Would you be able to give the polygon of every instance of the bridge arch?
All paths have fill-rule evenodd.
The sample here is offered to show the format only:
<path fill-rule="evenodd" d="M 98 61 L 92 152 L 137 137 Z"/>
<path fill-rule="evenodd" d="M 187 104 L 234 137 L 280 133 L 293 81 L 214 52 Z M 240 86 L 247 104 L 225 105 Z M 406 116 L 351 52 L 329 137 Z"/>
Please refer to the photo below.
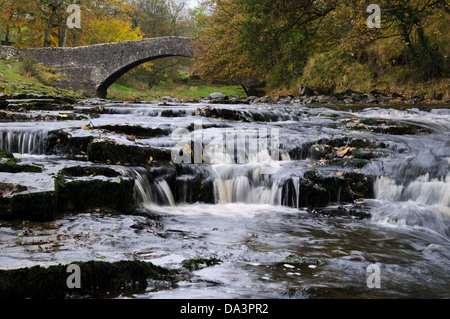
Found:
<path fill-rule="evenodd" d="M 119 68 L 115 71 L 108 75 L 96 88 L 96 96 L 102 98 L 106 98 L 107 94 L 107 89 L 117 80 L 123 75 L 134 68 L 144 63 L 154 60 L 162 58 L 178 56 L 185 57 L 192 57 L 192 55 L 186 55 L 183 53 L 178 53 L 174 52 L 173 54 L 156 56 L 153 56 L 146 59 L 140 60 L 135 61 L 129 64 Z"/>

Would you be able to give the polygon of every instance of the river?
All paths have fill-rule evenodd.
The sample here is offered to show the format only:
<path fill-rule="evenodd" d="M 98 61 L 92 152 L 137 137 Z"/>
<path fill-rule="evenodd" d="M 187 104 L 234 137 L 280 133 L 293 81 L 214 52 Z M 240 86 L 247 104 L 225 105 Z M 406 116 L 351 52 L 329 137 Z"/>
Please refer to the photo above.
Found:
<path fill-rule="evenodd" d="M 2 222 L 0 229 L 0 268 L 5 269 L 93 260 L 142 260 L 173 269 L 180 269 L 183 260 L 194 258 L 217 258 L 221 263 L 193 271 L 191 280 L 170 284 L 150 282 L 147 291 L 113 296 L 121 298 L 450 298 L 450 107 L 446 105 L 429 106 L 325 105 L 269 104 L 251 105 L 192 103 L 138 103 L 85 100 L 78 103 L 72 111 L 28 111 L 26 116 L 40 115 L 93 114 L 85 111 L 101 107 L 97 115 L 63 121 L 18 121 L 0 124 L 0 148 L 10 150 L 22 163 L 43 167 L 43 173 L 0 173 L 2 183 L 17 183 L 27 186 L 29 191 L 54 190 L 53 177 L 64 167 L 93 165 L 111 167 L 134 181 L 134 197 L 142 214 L 66 213 L 54 221 L 34 225 L 26 237 L 21 223 Z M 49 151 L 50 135 L 56 130 L 69 131 L 71 138 L 87 136 L 103 141 L 113 141 L 119 145 L 144 145 L 171 151 L 172 165 L 177 167 L 176 179 L 149 159 L 148 165 L 125 165 L 121 163 L 100 163 Z M 162 129 L 166 134 L 141 138 L 104 129 L 107 125 L 128 125 Z M 198 177 L 211 180 L 209 195 L 202 196 L 206 186 L 194 183 Z M 357 176 L 349 191 L 341 183 L 348 176 Z M 368 184 L 372 189 L 362 193 Z M 184 152 L 176 151 L 187 145 Z"/>

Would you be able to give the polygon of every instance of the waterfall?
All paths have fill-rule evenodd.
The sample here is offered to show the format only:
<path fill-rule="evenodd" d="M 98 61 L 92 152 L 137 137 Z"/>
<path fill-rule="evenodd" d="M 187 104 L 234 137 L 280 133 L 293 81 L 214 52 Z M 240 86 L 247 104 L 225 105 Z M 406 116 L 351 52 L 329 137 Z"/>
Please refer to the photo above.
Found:
<path fill-rule="evenodd" d="M 49 132 L 41 130 L 33 131 L 15 131 L 9 130 L 0 132 L 0 149 L 8 150 L 14 153 L 27 154 L 45 154 L 45 143 Z"/>
<path fill-rule="evenodd" d="M 134 169 L 130 169 L 129 172 L 135 179 L 135 197 L 137 202 L 146 205 L 164 205 L 175 206 L 175 201 L 171 190 L 166 180 L 162 179 L 156 180 L 158 179 L 153 178 L 148 170 L 144 168 L 138 168 Z"/>
<path fill-rule="evenodd" d="M 375 191 L 375 198 L 392 201 L 413 201 L 425 205 L 445 207 L 450 208 L 450 175 L 439 178 L 430 178 L 429 173 L 418 177 L 406 186 L 396 184 L 395 180 L 388 177 L 383 176 L 376 179 L 374 187 Z"/>
<path fill-rule="evenodd" d="M 384 176 L 378 177 L 375 183 L 375 191 L 376 199 L 381 200 L 371 211 L 373 220 L 384 224 L 411 227 L 425 229 L 444 236 L 450 239 L 450 175 L 439 178 L 430 178 L 428 173 L 417 177 L 406 185 L 397 185 L 395 180 Z"/>
<path fill-rule="evenodd" d="M 260 204 L 281 205 L 287 203 L 283 203 L 283 188 L 286 183 L 286 179 L 275 178 L 265 173 L 265 165 L 252 163 L 244 165 L 228 164 L 217 164 L 211 166 L 211 172 L 215 178 L 214 183 L 214 195 L 216 202 L 222 204 L 238 202 L 252 204 Z M 298 208 L 298 192 L 299 186 L 298 177 L 292 177 L 294 197 L 296 197 L 292 204 Z M 285 188 L 286 193 L 291 189 Z M 285 198 L 289 195 L 285 193 Z"/>

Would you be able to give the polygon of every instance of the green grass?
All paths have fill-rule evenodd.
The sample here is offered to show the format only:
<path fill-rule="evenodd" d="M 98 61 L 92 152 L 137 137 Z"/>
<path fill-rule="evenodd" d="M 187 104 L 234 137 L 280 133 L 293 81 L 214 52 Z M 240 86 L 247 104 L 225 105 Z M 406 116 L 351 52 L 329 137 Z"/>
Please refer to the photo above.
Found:
<path fill-rule="evenodd" d="M 247 96 L 240 86 L 226 85 L 222 86 L 209 84 L 204 84 L 198 85 L 187 87 L 189 86 L 183 84 L 167 86 L 157 86 L 148 90 L 139 90 L 116 84 L 111 85 L 108 90 L 108 98 L 123 100 L 159 100 L 164 96 L 170 96 L 175 98 L 186 99 L 202 98 L 212 93 L 219 92 L 229 96 L 237 97 L 238 96 L 242 97 Z"/>
<path fill-rule="evenodd" d="M 19 93 L 30 93 L 48 95 L 55 95 L 66 96 L 81 97 L 81 94 L 68 90 L 60 89 L 49 86 L 42 83 L 28 72 L 23 69 L 21 62 L 13 61 L 0 60 L 0 93 L 8 94 Z M 59 76 L 52 73 L 46 68 L 41 65 L 36 65 L 36 69 L 39 74 L 41 79 L 45 79 L 45 82 L 52 82 Z"/>
<path fill-rule="evenodd" d="M 399 93 L 406 97 L 412 97 L 417 95 L 421 95 L 430 100 L 436 99 L 445 100 L 450 99 L 450 82 L 446 79 L 438 79 L 430 81 L 418 81 L 414 76 L 415 71 L 403 66 L 391 67 L 388 71 L 383 74 L 377 74 L 375 70 L 368 66 L 357 62 L 356 60 L 349 56 L 335 51 L 330 51 L 325 53 L 318 53 L 310 57 L 303 71 L 303 75 L 298 81 L 296 91 L 301 84 L 319 91 L 323 91 L 327 94 L 342 92 L 349 89 L 359 92 L 366 93 L 373 90 L 377 90 L 386 94 Z"/>

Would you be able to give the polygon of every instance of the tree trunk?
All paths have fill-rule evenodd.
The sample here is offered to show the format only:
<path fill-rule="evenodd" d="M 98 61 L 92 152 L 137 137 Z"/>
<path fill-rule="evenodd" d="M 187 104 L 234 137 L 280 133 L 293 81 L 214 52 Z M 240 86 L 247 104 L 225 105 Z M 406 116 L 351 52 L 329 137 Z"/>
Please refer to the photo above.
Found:
<path fill-rule="evenodd" d="M 58 46 L 61 47 L 66 47 L 67 41 L 67 31 L 68 33 L 67 27 L 64 23 L 60 23 L 58 32 Z"/>
<path fill-rule="evenodd" d="M 5 37 L 5 41 L 4 45 L 9 45 L 9 36 L 10 30 L 9 23 L 7 23 L 6 26 Z"/>
<path fill-rule="evenodd" d="M 44 38 L 43 47 L 50 47 L 51 45 L 51 34 L 53 27 L 53 22 L 56 14 L 52 13 L 49 18 L 45 32 Z"/>

